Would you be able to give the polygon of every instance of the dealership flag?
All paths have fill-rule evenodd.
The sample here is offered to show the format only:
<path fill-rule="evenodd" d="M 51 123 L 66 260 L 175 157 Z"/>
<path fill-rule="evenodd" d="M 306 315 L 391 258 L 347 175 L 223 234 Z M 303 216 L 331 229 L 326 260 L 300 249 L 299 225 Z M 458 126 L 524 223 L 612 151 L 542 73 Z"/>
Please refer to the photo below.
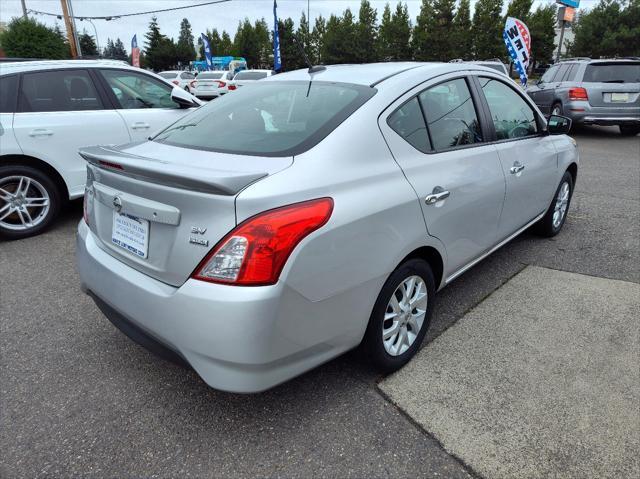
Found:
<path fill-rule="evenodd" d="M 503 33 L 503 38 L 508 50 L 509 54 L 520 77 L 522 85 L 526 87 L 527 79 L 527 69 L 529 65 L 531 48 L 529 31 L 526 25 L 521 21 L 512 17 L 508 17 L 505 25 L 505 29 Z"/>
<path fill-rule="evenodd" d="M 212 58 L 209 40 L 208 39 L 205 35 L 206 34 L 202 33 L 201 38 L 203 42 L 205 56 L 207 65 L 207 69 L 210 70 L 212 69 Z"/>
<path fill-rule="evenodd" d="M 140 67 L 140 50 L 137 43 L 137 35 L 134 35 L 132 39 L 131 44 L 132 65 L 135 67 Z"/>
<path fill-rule="evenodd" d="M 274 14 L 274 22 L 273 41 L 274 63 L 274 70 L 278 71 L 282 68 L 281 61 L 281 57 L 279 39 L 278 24 L 277 9 L 277 5 L 276 0 L 274 0 L 273 12 Z"/>

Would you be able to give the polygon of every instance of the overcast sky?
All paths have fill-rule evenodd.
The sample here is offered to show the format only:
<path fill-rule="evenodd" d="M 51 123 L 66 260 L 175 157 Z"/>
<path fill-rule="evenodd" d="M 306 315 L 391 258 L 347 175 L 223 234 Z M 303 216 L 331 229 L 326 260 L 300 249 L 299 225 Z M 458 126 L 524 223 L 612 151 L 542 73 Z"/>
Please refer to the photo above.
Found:
<path fill-rule="evenodd" d="M 217 28 L 220 32 L 224 29 L 233 37 L 239 21 L 247 17 L 252 21 L 264 17 L 270 25 L 273 21 L 272 12 L 273 0 L 231 0 L 225 3 L 156 14 L 161 31 L 166 35 L 177 39 L 181 18 L 189 18 L 195 38 L 207 29 Z M 202 3 L 207 0 L 73 0 L 74 16 L 107 16 Z M 148 14 L 111 21 L 94 20 L 100 46 L 104 47 L 107 38 L 120 37 L 129 51 L 132 34 L 138 34 L 138 44 L 144 48 L 144 35 L 147 31 L 152 14 Z M 340 14 L 349 6 L 356 16 L 361 0 L 310 0 L 310 16 L 312 20 L 320 14 L 326 18 L 332 13 Z M 278 17 L 291 17 L 297 23 L 303 10 L 307 10 L 307 0 L 278 0 Z M 0 21 L 8 22 L 12 17 L 22 15 L 21 0 L 0 0 Z M 59 0 L 26 0 L 27 8 L 57 14 L 61 13 L 61 4 Z M 419 11 L 421 0 L 407 0 L 409 12 L 413 22 Z M 38 20 L 49 25 L 59 24 L 64 31 L 64 22 L 52 17 L 37 15 Z M 94 28 L 89 22 L 76 20 L 77 27 L 80 32 L 85 29 L 94 36 Z M 378 10 L 378 22 L 386 1 L 372 0 L 371 4 Z M 581 6 L 590 7 L 599 0 L 581 0 Z M 534 4 L 545 3 L 552 0 L 535 0 Z M 388 3 L 393 7 L 398 1 L 392 0 Z M 471 0 L 472 7 L 476 0 Z M 213 52 L 219 54 L 228 52 Z"/>

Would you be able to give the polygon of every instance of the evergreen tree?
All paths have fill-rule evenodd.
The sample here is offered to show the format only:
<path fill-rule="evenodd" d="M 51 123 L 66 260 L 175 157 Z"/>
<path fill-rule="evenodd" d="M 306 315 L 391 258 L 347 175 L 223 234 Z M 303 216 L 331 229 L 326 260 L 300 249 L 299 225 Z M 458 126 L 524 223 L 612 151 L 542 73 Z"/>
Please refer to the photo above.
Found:
<path fill-rule="evenodd" d="M 177 59 L 183 66 L 188 65 L 190 61 L 194 60 L 196 56 L 196 53 L 194 45 L 194 38 L 189 20 L 185 18 L 181 22 L 179 35 L 176 47 Z"/>
<path fill-rule="evenodd" d="M 341 19 L 332 13 L 326 23 L 324 35 L 322 37 L 322 42 L 320 54 L 324 63 L 331 64 L 341 63 L 342 57 Z"/>
<path fill-rule="evenodd" d="M 437 57 L 433 47 L 433 36 L 435 28 L 435 16 L 433 0 L 422 0 L 420 11 L 417 17 L 415 26 L 413 30 L 411 45 L 413 53 L 414 60 L 425 61 L 433 60 Z"/>
<path fill-rule="evenodd" d="M 548 4 L 543 6 L 539 6 L 529 17 L 527 25 L 530 31 L 531 39 L 532 58 L 530 64 L 530 68 L 534 69 L 537 63 L 551 63 L 553 59 L 555 47 L 555 28 L 557 16 L 556 4 Z"/>
<path fill-rule="evenodd" d="M 513 17 L 518 19 L 522 21 L 529 26 L 528 21 L 531 11 L 533 0 L 512 0 L 508 6 L 506 15 L 504 20 L 506 21 L 506 17 Z"/>
<path fill-rule="evenodd" d="M 453 20 L 453 33 L 452 38 L 455 49 L 454 57 L 469 60 L 472 58 L 472 36 L 471 25 L 470 4 L 470 0 L 460 0 L 460 1 Z"/>
<path fill-rule="evenodd" d="M 311 35 L 308 22 L 306 16 L 303 11 L 295 34 L 296 38 L 301 44 L 305 52 L 310 59 L 311 60 L 310 46 L 311 42 Z"/>
<path fill-rule="evenodd" d="M 501 13 L 503 4 L 503 0 L 478 0 L 476 4 L 472 24 L 473 52 L 476 59 L 480 60 L 494 58 L 502 58 L 506 56 L 506 50 L 502 36 L 504 26 Z"/>
<path fill-rule="evenodd" d="M 8 57 L 38 58 L 55 59 L 63 59 L 71 57 L 69 47 L 59 27 L 51 28 L 30 18 L 16 17 L 11 20 L 4 31 L 0 33 L 0 46 Z"/>
<path fill-rule="evenodd" d="M 257 65 L 262 68 L 272 68 L 272 64 L 271 59 L 273 55 L 273 52 L 269 28 L 264 18 L 255 22 L 254 27 L 254 33 L 258 46 L 258 61 Z"/>
<path fill-rule="evenodd" d="M 113 49 L 112 58 L 116 59 L 117 60 L 122 60 L 127 61 L 128 59 L 128 55 L 125 48 L 123 43 L 120 38 L 117 38 L 115 43 L 113 45 Z"/>
<path fill-rule="evenodd" d="M 412 28 L 407 6 L 399 1 L 393 14 L 387 3 L 383 12 L 380 28 L 380 49 L 382 58 L 388 60 L 408 60 L 412 58 L 412 53 L 410 44 Z"/>
<path fill-rule="evenodd" d="M 298 48 L 294 42 L 294 21 L 290 18 L 286 18 L 285 20 L 279 19 L 278 24 L 281 59 L 282 63 L 282 71 L 290 71 L 302 68 L 306 65 L 299 53 Z"/>
<path fill-rule="evenodd" d="M 81 52 L 83 57 L 98 57 L 99 53 L 95 42 L 93 36 L 89 35 L 86 30 L 83 30 L 83 33 L 79 36 L 79 40 Z"/>
<path fill-rule="evenodd" d="M 233 43 L 229 35 L 224 29 L 221 36 L 219 51 L 219 55 L 222 56 L 231 55 L 233 48 Z"/>
<path fill-rule="evenodd" d="M 102 57 L 106 59 L 114 59 L 114 42 L 109 38 L 107 38 L 107 42 L 105 47 L 103 48 Z"/>
<path fill-rule="evenodd" d="M 374 62 L 378 60 L 378 54 L 377 47 L 378 43 L 377 12 L 371 5 L 368 0 L 362 0 L 358 16 L 358 21 L 356 29 L 355 48 L 357 60 L 361 62 Z"/>
<path fill-rule="evenodd" d="M 324 63 L 324 58 L 321 53 L 323 49 L 323 41 L 326 30 L 326 22 L 324 18 L 322 15 L 316 17 L 310 40 L 310 50 L 308 54 L 312 63 L 315 64 L 320 64 Z"/>
<path fill-rule="evenodd" d="M 433 46 L 435 60 L 442 61 L 447 61 L 456 58 L 457 49 L 452 40 L 452 34 L 454 31 L 454 27 L 453 23 L 454 15 L 455 0 L 434 0 L 433 6 L 435 22 L 433 26 L 431 42 Z"/>
<path fill-rule="evenodd" d="M 577 21 L 573 28 L 575 36 L 574 41 L 568 47 L 571 56 L 589 56 L 593 58 L 621 56 L 640 56 L 640 0 L 601 0 L 599 4 L 588 12 L 581 11 Z"/>

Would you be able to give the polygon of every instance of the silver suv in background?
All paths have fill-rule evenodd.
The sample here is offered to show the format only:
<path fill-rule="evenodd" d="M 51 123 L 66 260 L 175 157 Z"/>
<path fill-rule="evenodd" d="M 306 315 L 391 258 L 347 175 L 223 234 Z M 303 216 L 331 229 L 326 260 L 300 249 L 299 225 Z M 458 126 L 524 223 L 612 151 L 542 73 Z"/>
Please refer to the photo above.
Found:
<path fill-rule="evenodd" d="M 627 135 L 635 135 L 640 133 L 640 58 L 628 59 L 595 60 L 583 58 L 577 58 L 563 61 L 551 67 L 537 83 L 533 84 L 526 90 L 528 94 L 545 114 L 564 115 L 571 118 L 575 124 L 613 126 L 619 126 L 621 133 Z"/>

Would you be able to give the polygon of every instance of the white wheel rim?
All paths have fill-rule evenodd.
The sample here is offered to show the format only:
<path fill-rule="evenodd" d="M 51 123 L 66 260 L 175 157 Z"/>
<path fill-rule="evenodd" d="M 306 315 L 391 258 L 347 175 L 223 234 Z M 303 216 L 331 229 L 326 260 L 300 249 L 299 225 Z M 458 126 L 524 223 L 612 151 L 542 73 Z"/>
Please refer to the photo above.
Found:
<path fill-rule="evenodd" d="M 560 226 L 565 216 L 567 211 L 570 193 L 570 187 L 568 182 L 563 182 L 558 192 L 555 203 L 554 207 L 553 220 L 553 226 L 556 230 Z"/>
<path fill-rule="evenodd" d="M 407 278 L 399 285 L 391 296 L 386 309 L 382 329 L 382 338 L 386 352 L 392 356 L 398 356 L 407 351 L 415 341 L 423 326 L 428 304 L 428 298 L 426 284 L 420 276 L 414 275 Z"/>
<path fill-rule="evenodd" d="M 30 229 L 41 223 L 46 217 L 50 208 L 50 198 L 44 186 L 36 180 L 27 176 L 16 175 L 0 178 L 0 227 L 15 231 L 22 231 Z"/>

